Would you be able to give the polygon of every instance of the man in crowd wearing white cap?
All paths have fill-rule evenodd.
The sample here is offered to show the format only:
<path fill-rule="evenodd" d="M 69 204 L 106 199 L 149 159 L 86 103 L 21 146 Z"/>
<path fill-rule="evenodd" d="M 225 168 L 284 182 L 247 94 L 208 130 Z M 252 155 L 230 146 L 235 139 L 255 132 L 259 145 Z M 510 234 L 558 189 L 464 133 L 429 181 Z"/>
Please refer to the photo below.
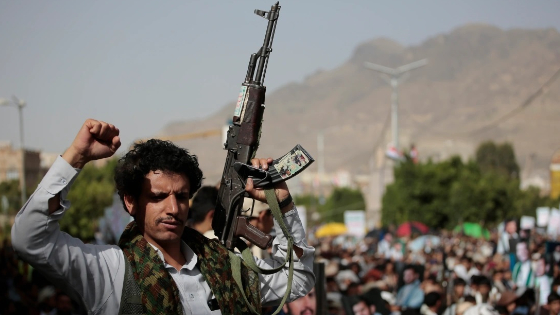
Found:
<path fill-rule="evenodd" d="M 39 315 L 56 315 L 56 289 L 52 286 L 46 286 L 39 291 L 38 296 L 38 302 L 40 311 Z"/>
<path fill-rule="evenodd" d="M 393 240 L 391 232 L 387 232 L 383 237 L 383 238 L 378 244 L 378 254 L 383 255 L 383 257 L 388 258 L 390 257 L 391 251 L 392 240 Z"/>

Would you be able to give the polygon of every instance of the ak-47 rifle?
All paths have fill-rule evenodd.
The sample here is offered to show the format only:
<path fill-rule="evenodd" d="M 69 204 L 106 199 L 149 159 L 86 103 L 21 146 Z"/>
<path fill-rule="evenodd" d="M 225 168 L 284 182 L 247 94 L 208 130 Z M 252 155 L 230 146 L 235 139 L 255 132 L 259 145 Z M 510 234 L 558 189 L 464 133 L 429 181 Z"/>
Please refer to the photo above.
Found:
<path fill-rule="evenodd" d="M 215 234 L 228 249 L 232 250 L 243 242 L 238 238 L 243 237 L 263 250 L 272 244 L 272 237 L 263 233 L 248 223 L 248 217 L 242 215 L 242 207 L 245 194 L 245 184 L 248 177 L 253 178 L 255 187 L 271 187 L 275 183 L 286 180 L 295 175 L 312 163 L 313 159 L 299 144 L 287 154 L 273 162 L 267 171 L 254 168 L 248 163 L 254 157 L 258 147 L 263 117 L 266 88 L 263 84 L 280 9 L 278 1 L 269 11 L 254 10 L 255 14 L 265 18 L 268 22 L 263 46 L 255 53 L 251 54 L 245 80 L 242 84 L 231 124 L 227 133 L 227 141 L 224 145 L 227 155 L 221 180 L 212 226 Z"/>

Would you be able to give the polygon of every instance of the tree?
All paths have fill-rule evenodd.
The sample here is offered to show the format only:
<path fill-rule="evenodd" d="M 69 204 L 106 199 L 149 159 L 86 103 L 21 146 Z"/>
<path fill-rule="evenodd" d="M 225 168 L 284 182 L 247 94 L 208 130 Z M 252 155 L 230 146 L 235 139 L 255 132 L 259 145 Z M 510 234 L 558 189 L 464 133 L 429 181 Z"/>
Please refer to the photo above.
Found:
<path fill-rule="evenodd" d="M 395 182 L 388 186 L 382 201 L 382 224 L 398 224 L 408 221 L 419 221 L 435 228 L 452 228 L 461 222 L 472 222 L 481 223 L 487 227 L 494 227 L 508 217 L 519 217 L 523 215 L 535 216 L 535 209 L 540 206 L 558 205 L 558 200 L 551 200 L 546 196 L 541 196 L 537 188 L 520 190 L 519 170 L 511 144 L 496 145 L 490 141 L 479 145 L 475 159 L 464 164 L 458 156 L 439 163 L 428 162 L 415 164 L 408 159 L 394 168 Z"/>
<path fill-rule="evenodd" d="M 319 199 L 312 194 L 296 196 L 295 200 L 298 205 L 304 205 L 308 209 L 315 211 L 321 215 L 321 222 L 325 223 L 330 222 L 344 222 L 344 211 L 349 210 L 365 210 L 365 200 L 360 190 L 343 187 L 345 188 L 334 188 L 323 205 L 319 204 Z"/>
<path fill-rule="evenodd" d="M 466 167 L 458 156 L 441 163 L 428 162 L 415 164 L 410 160 L 400 163 L 394 170 L 395 182 L 387 187 L 382 200 L 382 224 L 399 224 L 408 221 L 420 221 L 434 227 L 442 227 L 448 225 L 453 217 L 453 212 L 449 202 L 450 187 L 459 177 L 462 170 Z"/>
<path fill-rule="evenodd" d="M 474 173 L 463 172 L 459 180 L 452 185 L 450 193 L 450 204 L 457 214 L 457 218 L 454 223 L 465 222 L 472 222 L 481 223 L 487 226 L 495 226 L 508 217 L 516 216 L 517 212 L 514 205 L 519 196 L 519 180 L 512 180 L 493 172 L 489 172 L 485 173 L 478 171 Z"/>
<path fill-rule="evenodd" d="M 365 210 L 365 200 L 360 190 L 343 187 L 344 188 L 335 188 L 327 199 L 325 205 L 319 210 L 324 222 L 344 222 L 344 212 L 347 210 Z"/>
<path fill-rule="evenodd" d="M 15 215 L 21 207 L 21 194 L 19 180 L 9 180 L 11 181 L 0 182 L 0 206 L 3 212 L 9 215 Z M 3 204 L 1 206 L 2 198 L 5 197 L 9 206 L 5 209 L 3 208 Z"/>
<path fill-rule="evenodd" d="M 504 143 L 498 145 L 491 141 L 487 141 L 479 145 L 476 151 L 476 162 L 483 172 L 492 171 L 513 179 L 519 179 L 519 166 L 516 160 L 513 147 L 510 143 Z"/>
<path fill-rule="evenodd" d="M 72 207 L 66 211 L 64 218 L 60 222 L 61 230 L 68 232 L 72 236 L 80 238 L 85 242 L 92 240 L 96 229 L 99 218 L 103 216 L 105 208 L 112 204 L 115 187 L 113 177 L 117 159 L 112 159 L 104 166 L 99 168 L 89 164 L 85 166 L 75 180 L 68 194 L 67 199 L 72 201 Z"/>

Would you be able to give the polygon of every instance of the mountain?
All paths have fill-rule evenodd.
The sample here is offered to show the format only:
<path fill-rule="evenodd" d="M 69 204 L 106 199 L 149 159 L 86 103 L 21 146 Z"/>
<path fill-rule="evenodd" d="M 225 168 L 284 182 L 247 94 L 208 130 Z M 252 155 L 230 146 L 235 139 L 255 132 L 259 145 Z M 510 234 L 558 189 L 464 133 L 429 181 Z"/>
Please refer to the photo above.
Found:
<path fill-rule="evenodd" d="M 391 88 L 378 73 L 364 67 L 364 62 L 371 62 L 393 68 L 427 57 L 428 65 L 411 72 L 409 78 L 399 86 L 399 130 L 401 147 L 407 149 L 413 142 L 419 150 L 421 159 L 442 159 L 456 153 L 466 159 L 472 157 L 477 145 L 484 140 L 513 143 L 524 177 L 536 174 L 546 177 L 551 156 L 560 146 L 560 79 L 548 84 L 529 104 L 522 105 L 560 69 L 560 33 L 555 29 L 518 29 L 504 30 L 490 25 L 472 24 L 429 38 L 418 45 L 406 47 L 390 39 L 380 38 L 364 43 L 355 48 L 351 58 L 335 69 L 311 74 L 301 83 L 289 83 L 274 91 L 268 91 L 259 156 L 279 157 L 300 142 L 314 157 L 318 157 L 317 134 L 323 129 L 325 138 L 324 160 L 326 172 L 344 169 L 357 176 L 370 173 L 370 160 L 376 148 L 384 148 L 391 139 L 390 116 Z M 205 174 L 207 184 L 217 183 L 221 174 L 226 153 L 220 147 L 220 138 L 201 138 L 177 142 L 200 156 L 200 162 Z M 161 135 L 177 135 L 222 127 L 225 120 L 231 118 L 235 104 L 231 103 L 206 119 L 170 123 L 161 131 Z M 318 162 L 309 169 L 316 172 Z"/>

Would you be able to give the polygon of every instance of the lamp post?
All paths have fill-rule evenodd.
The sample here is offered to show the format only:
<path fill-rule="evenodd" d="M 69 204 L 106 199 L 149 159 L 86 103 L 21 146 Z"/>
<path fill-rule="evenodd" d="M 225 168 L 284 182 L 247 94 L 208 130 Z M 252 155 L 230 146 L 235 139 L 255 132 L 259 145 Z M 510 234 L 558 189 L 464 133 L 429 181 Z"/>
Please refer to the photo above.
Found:
<path fill-rule="evenodd" d="M 368 62 L 364 64 L 366 68 L 382 73 L 382 76 L 384 80 L 392 86 L 391 109 L 392 136 L 394 148 L 398 151 L 399 147 L 398 122 L 398 88 L 399 84 L 405 81 L 408 76 L 409 71 L 419 68 L 427 64 L 427 59 L 423 59 L 395 68 L 391 68 Z"/>
<path fill-rule="evenodd" d="M 410 71 L 421 67 L 427 64 L 427 59 L 423 59 L 395 68 L 391 68 L 365 61 L 364 66 L 369 69 L 379 72 L 384 80 L 391 85 L 392 89 L 391 102 L 391 120 L 393 148 L 392 152 L 386 152 L 384 155 L 394 160 L 396 164 L 400 160 L 399 147 L 398 109 L 398 86 L 406 80 Z M 385 183 L 385 159 L 380 157 L 379 169 L 378 200 L 374 199 L 375 194 L 374 185 L 373 185 L 375 174 L 372 167 L 370 186 L 370 199 L 368 203 L 368 210 L 374 218 L 374 223 L 377 224 L 381 217 L 380 213 L 381 207 L 381 199 L 384 193 Z"/>
<path fill-rule="evenodd" d="M 26 102 L 12 95 L 12 100 L 4 99 L 0 99 L 0 106 L 10 106 L 10 105 L 18 107 L 19 121 L 20 144 L 21 156 L 22 170 L 20 184 L 21 182 L 21 197 L 22 207 L 25 203 L 26 199 L 26 186 L 25 157 L 24 140 L 23 113 L 22 109 L 26 106 Z"/>

